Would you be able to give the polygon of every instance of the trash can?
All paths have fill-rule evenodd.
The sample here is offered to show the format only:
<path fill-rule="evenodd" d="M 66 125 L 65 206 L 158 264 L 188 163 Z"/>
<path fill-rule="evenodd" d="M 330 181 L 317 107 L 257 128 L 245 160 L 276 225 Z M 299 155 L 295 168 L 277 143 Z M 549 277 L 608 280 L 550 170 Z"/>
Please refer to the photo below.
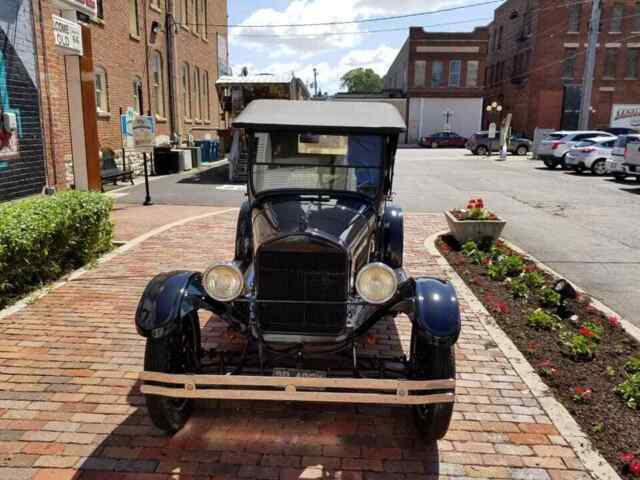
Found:
<path fill-rule="evenodd" d="M 201 155 L 201 160 L 202 164 L 210 163 L 211 161 L 210 149 L 208 140 L 202 140 L 200 141 L 196 141 L 196 147 L 197 145 L 200 149 Z"/>
<path fill-rule="evenodd" d="M 165 175 L 179 172 L 180 166 L 180 152 L 167 149 L 168 148 L 156 148 L 154 151 L 154 157 L 153 161 L 154 167 L 154 171 L 156 175 Z"/>

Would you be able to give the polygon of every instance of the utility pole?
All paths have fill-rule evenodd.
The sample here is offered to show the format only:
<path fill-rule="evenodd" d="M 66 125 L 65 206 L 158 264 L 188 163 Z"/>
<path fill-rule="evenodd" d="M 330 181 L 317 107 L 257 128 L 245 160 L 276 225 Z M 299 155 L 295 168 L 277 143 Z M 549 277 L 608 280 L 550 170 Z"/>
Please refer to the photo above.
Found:
<path fill-rule="evenodd" d="M 602 7 L 602 0 L 593 0 L 592 11 L 591 17 L 588 44 L 586 55 L 581 104 L 579 120 L 579 130 L 587 130 L 589 126 L 590 113 L 594 75 L 596 60 L 596 52 L 598 40 Z"/>
<path fill-rule="evenodd" d="M 317 70 L 314 66 L 313 70 L 314 78 L 314 96 L 317 97 L 318 95 L 318 91 L 317 74 Z"/>

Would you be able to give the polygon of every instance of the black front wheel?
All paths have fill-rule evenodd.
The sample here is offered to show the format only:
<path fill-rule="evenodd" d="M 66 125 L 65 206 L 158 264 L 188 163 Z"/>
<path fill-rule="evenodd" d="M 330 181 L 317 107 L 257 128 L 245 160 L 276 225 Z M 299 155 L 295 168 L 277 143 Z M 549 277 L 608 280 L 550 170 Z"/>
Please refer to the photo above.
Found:
<path fill-rule="evenodd" d="M 434 380 L 456 378 L 454 346 L 431 346 L 414 330 L 412 334 L 412 364 L 413 378 L 419 380 Z M 417 427 L 423 439 L 429 443 L 443 438 L 447 432 L 452 417 L 454 405 L 452 401 L 451 403 L 444 403 L 417 405 L 413 407 L 414 416 Z M 429 393 L 442 393 L 437 391 Z"/>
<path fill-rule="evenodd" d="M 606 166 L 605 161 L 604 159 L 600 159 L 593 163 L 591 170 L 593 174 L 598 176 L 602 176 L 606 174 Z"/>
<path fill-rule="evenodd" d="M 184 373 L 197 373 L 200 348 L 200 326 L 196 312 L 191 312 L 176 329 L 168 335 L 159 339 L 147 338 L 144 365 L 145 371 L 179 374 Z M 190 417 L 193 410 L 193 399 L 175 398 L 145 394 L 146 405 L 153 424 L 158 428 L 170 434 L 174 434 L 184 426 Z"/>
<path fill-rule="evenodd" d="M 558 165 L 559 164 L 555 161 L 551 159 L 546 159 L 544 160 L 544 164 L 547 168 L 551 169 L 555 169 Z"/>
<path fill-rule="evenodd" d="M 488 149 L 484 146 L 480 146 L 476 148 L 475 153 L 477 155 L 483 156 L 488 154 Z"/>
<path fill-rule="evenodd" d="M 522 145 L 517 147 L 516 152 L 517 155 L 522 156 L 527 155 L 528 151 L 528 147 Z"/>

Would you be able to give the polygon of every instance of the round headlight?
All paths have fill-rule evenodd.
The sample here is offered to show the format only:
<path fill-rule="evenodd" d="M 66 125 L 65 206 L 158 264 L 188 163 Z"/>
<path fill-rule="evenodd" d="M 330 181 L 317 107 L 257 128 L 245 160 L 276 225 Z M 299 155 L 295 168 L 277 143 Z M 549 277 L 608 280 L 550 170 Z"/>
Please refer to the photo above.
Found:
<path fill-rule="evenodd" d="M 382 263 L 372 263 L 365 266 L 358 274 L 356 280 L 356 289 L 359 295 L 366 301 L 373 304 L 381 304 L 390 300 L 396 292 L 398 284 L 396 276 L 393 270 L 388 266 Z"/>
<path fill-rule="evenodd" d="M 213 266 L 206 270 L 203 276 L 203 285 L 206 291 L 213 299 L 224 302 L 229 302 L 241 295 L 244 287 L 244 278 L 242 273 L 238 268 L 233 265 L 227 264 L 219 264 Z"/>

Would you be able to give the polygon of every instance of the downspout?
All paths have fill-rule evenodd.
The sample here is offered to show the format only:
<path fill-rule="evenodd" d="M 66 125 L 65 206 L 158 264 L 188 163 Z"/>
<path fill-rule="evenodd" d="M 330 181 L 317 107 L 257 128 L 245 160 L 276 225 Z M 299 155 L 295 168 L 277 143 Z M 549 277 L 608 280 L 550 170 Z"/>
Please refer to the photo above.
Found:
<path fill-rule="evenodd" d="M 145 77 L 147 89 L 148 105 L 148 114 L 151 115 L 151 109 L 153 105 L 153 95 L 151 87 L 151 76 L 150 59 L 149 52 L 148 29 L 148 9 L 147 2 L 148 1 L 144 0 L 143 5 L 143 15 L 145 55 Z M 140 115 L 145 115 L 145 111 L 141 109 Z M 143 109 L 144 107 L 144 100 L 143 103 Z"/>
<path fill-rule="evenodd" d="M 171 135 L 171 140 L 176 140 L 178 136 L 177 108 L 176 101 L 177 96 L 176 91 L 176 81 L 177 77 L 176 66 L 176 24 L 174 16 L 174 0 L 166 0 L 166 22 L 165 26 L 167 47 L 168 86 L 169 100 L 169 115 Z"/>

